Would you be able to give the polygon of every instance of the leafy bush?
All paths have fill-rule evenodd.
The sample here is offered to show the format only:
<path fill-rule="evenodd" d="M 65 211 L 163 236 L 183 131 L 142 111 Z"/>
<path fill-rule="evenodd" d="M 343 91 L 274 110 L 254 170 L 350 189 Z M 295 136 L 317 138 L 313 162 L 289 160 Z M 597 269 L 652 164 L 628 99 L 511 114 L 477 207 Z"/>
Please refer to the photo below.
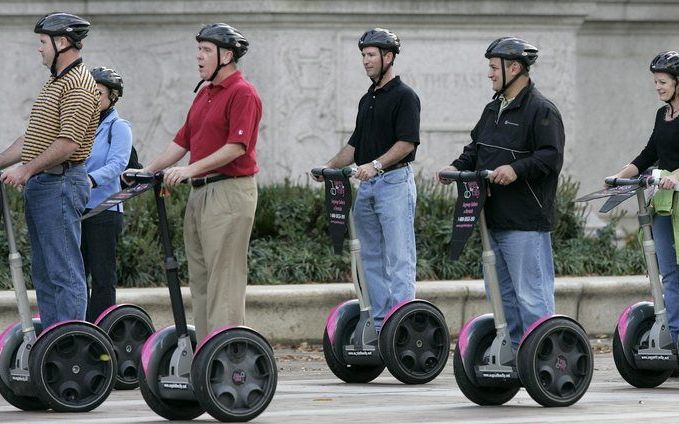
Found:
<path fill-rule="evenodd" d="M 350 281 L 350 264 L 348 248 L 340 256 L 333 253 L 327 233 L 327 220 L 324 215 L 324 199 L 321 185 L 306 186 L 294 185 L 286 181 L 279 184 L 260 187 L 258 205 L 249 252 L 249 281 L 253 284 L 275 284 Z M 558 275 L 614 275 L 643 273 L 645 269 L 642 255 L 637 243 L 633 241 L 617 248 L 615 225 L 619 216 L 591 237 L 585 234 L 586 210 L 582 205 L 573 203 L 579 185 L 568 177 L 561 180 L 557 200 L 557 227 L 552 235 L 556 271 Z M 459 261 L 452 262 L 447 257 L 454 205 L 454 188 L 420 178 L 418 182 L 418 198 L 415 224 L 418 256 L 417 273 L 420 280 L 481 278 L 480 241 L 478 231 L 474 231 Z M 163 254 L 159 241 L 155 202 L 150 192 L 127 201 L 124 233 L 119 244 L 118 256 L 120 286 L 140 287 L 164 285 Z M 180 276 L 186 281 L 187 270 L 182 238 L 183 215 L 189 188 L 181 185 L 165 198 L 175 254 L 180 264 Z M 30 250 L 20 194 L 10 188 L 10 202 L 19 251 L 23 254 L 25 275 L 30 276 Z M 7 257 L 6 237 L 0 237 L 0 288 L 11 288 Z"/>

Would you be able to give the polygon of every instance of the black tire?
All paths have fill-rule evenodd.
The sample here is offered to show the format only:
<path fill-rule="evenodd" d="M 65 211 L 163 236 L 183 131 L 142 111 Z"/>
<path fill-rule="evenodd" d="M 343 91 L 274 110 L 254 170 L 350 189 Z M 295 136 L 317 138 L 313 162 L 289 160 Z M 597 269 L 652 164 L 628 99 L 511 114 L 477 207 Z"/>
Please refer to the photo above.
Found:
<path fill-rule="evenodd" d="M 17 395 L 14 390 L 7 386 L 2 378 L 0 378 L 0 394 L 8 403 L 17 408 L 26 411 L 36 411 L 49 409 L 49 407 L 37 397 Z M 23 336 L 21 324 L 15 324 L 12 330 L 13 334 L 6 335 L 5 343 L 2 354 L 9 354 L 9 358 L 3 362 L 3 368 L 0 372 L 4 373 L 9 378 L 10 368 L 16 361 L 16 357 L 23 340 Z M 37 334 L 42 330 L 38 320 L 34 318 L 34 326 Z M 12 352 L 6 352 L 7 349 L 12 349 Z"/>
<path fill-rule="evenodd" d="M 152 392 L 142 367 L 140 366 L 138 376 L 139 388 L 143 398 L 148 406 L 158 415 L 169 420 L 193 420 L 204 413 L 203 409 L 197 401 L 181 400 L 172 400 L 166 401 L 158 397 Z"/>
<path fill-rule="evenodd" d="M 104 317 L 98 324 L 110 337 L 117 358 L 117 371 L 114 389 L 121 390 L 130 390 L 138 387 L 138 371 L 142 348 L 147 338 L 155 331 L 150 317 L 142 310 L 133 306 L 121 306 Z"/>
<path fill-rule="evenodd" d="M 616 325 L 612 346 L 613 356 L 614 362 L 619 373 L 627 383 L 638 388 L 654 388 L 664 383 L 674 372 L 674 370 L 659 370 L 641 369 L 637 368 L 635 364 L 629 362 L 625 354 L 618 330 Z M 655 317 L 649 317 L 640 324 L 632 339 L 633 343 L 632 349 L 635 354 L 640 346 L 647 346 L 648 332 L 655 322 Z"/>
<path fill-rule="evenodd" d="M 17 408 L 26 411 L 40 411 L 49 409 L 49 407 L 37 397 L 32 397 L 16 395 L 4 382 L 1 378 L 0 380 L 0 393 L 2 396 L 8 403 Z"/>
<path fill-rule="evenodd" d="M 216 419 L 223 422 L 242 422 L 251 420 L 259 415 L 267 408 L 275 393 L 277 384 L 277 368 L 272 349 L 263 337 L 251 331 L 240 329 L 232 329 L 223 332 L 213 337 L 203 346 L 194 359 L 191 371 L 191 379 L 196 397 L 206 412 Z"/>
<path fill-rule="evenodd" d="M 342 359 L 337 357 L 334 352 L 326 329 L 324 332 L 323 343 L 323 350 L 325 359 L 328 366 L 334 375 L 346 383 L 367 383 L 375 379 L 383 372 L 385 365 L 365 366 L 346 364 Z M 338 328 L 335 335 L 341 346 L 349 344 L 354 330 L 358 322 L 358 316 L 348 322 L 344 328 Z"/>
<path fill-rule="evenodd" d="M 29 358 L 29 371 L 39 398 L 52 409 L 58 412 L 87 412 L 99 406 L 109 395 L 114 386 L 116 365 L 115 355 L 109 339 L 100 329 L 86 323 L 70 323 L 52 329 L 37 339 Z"/>
<path fill-rule="evenodd" d="M 509 401 L 516 395 L 520 388 L 519 386 L 514 387 L 494 386 L 478 386 L 475 376 L 470 376 L 466 373 L 458 346 L 456 346 L 453 356 L 453 367 L 455 379 L 458 386 L 464 395 L 471 401 L 482 406 L 495 406 L 502 405 Z M 474 349 L 473 357 L 475 366 L 481 365 L 486 351 L 490 346 L 495 336 L 494 332 L 485 337 L 475 346 L 468 346 L 468 349 Z"/>
<path fill-rule="evenodd" d="M 531 397 L 542 406 L 549 407 L 562 407 L 569 406 L 577 402 L 586 392 L 590 384 L 593 373 L 593 354 L 588 337 L 584 330 L 570 319 L 556 318 L 545 322 L 533 330 L 522 343 L 517 356 L 518 372 L 522 383 Z"/>
<path fill-rule="evenodd" d="M 380 353 L 390 373 L 400 381 L 407 384 L 424 384 L 436 378 L 443 370 L 450 354 L 450 336 L 445 319 L 439 310 L 427 303 L 416 302 L 404 305 L 393 314 L 382 329 L 379 339 Z"/>

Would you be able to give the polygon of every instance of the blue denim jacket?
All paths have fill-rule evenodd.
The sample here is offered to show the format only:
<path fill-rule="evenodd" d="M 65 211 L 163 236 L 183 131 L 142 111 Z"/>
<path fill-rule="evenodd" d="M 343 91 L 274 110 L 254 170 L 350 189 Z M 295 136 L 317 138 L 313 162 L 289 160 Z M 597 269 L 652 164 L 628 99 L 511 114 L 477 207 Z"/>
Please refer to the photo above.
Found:
<path fill-rule="evenodd" d="M 111 195 L 121 190 L 119 178 L 127 165 L 130 155 L 132 144 L 132 133 L 130 123 L 120 118 L 114 108 L 98 126 L 91 154 L 86 161 L 87 174 L 96 181 L 97 186 L 91 190 L 91 195 L 86 207 L 92 209 Z M 110 209 L 122 212 L 122 204 Z M 111 142 L 109 145 L 109 133 L 112 129 Z M 111 128 L 111 122 L 116 121 Z"/>

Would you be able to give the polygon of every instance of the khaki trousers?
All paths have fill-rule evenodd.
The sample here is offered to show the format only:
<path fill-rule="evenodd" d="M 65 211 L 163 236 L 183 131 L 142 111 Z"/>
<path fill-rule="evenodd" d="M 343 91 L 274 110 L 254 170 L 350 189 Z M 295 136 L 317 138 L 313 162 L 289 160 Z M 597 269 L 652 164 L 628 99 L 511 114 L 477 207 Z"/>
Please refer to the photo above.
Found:
<path fill-rule="evenodd" d="M 245 312 L 245 295 L 248 271 L 247 264 L 247 254 L 257 201 L 257 185 L 254 177 L 242 177 L 214 182 L 198 188 L 192 188 L 187 204 L 184 222 L 184 239 L 187 258 L 194 319 L 197 339 L 200 340 L 215 329 L 228 324 L 243 324 Z"/>

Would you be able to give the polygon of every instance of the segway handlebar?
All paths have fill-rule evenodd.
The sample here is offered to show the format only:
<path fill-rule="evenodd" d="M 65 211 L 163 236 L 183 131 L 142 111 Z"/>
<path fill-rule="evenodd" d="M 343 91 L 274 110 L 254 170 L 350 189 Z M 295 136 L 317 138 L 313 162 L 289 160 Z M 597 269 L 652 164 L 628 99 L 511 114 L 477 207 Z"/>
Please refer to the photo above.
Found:
<path fill-rule="evenodd" d="M 493 171 L 491 170 L 480 170 L 476 171 L 443 171 L 439 172 L 439 178 L 443 180 L 454 181 L 472 181 L 481 179 L 488 178 L 492 175 Z"/>
<path fill-rule="evenodd" d="M 125 179 L 133 183 L 139 183 L 139 184 L 155 182 L 162 181 L 163 177 L 163 171 L 159 171 L 154 173 L 146 172 L 126 172 L 123 174 Z"/>
<path fill-rule="evenodd" d="M 312 175 L 316 176 L 329 177 L 349 177 L 353 176 L 357 169 L 353 167 L 345 167 L 343 168 L 313 168 L 311 171 Z"/>
<path fill-rule="evenodd" d="M 630 186 L 647 187 L 657 185 L 660 183 L 660 178 L 653 176 L 641 176 L 643 177 L 631 178 L 620 178 L 610 177 L 605 179 L 605 184 L 609 186 L 613 186 L 617 187 L 622 186 Z"/>

